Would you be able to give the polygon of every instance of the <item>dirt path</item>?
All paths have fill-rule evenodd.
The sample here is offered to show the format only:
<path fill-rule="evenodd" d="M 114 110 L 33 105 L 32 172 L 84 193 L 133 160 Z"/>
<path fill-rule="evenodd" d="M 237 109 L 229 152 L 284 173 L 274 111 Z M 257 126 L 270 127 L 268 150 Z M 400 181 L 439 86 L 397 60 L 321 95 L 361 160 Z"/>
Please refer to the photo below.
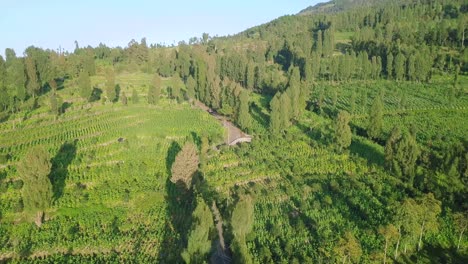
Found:
<path fill-rule="evenodd" d="M 211 263 L 219 263 L 228 264 L 232 262 L 232 260 L 230 256 L 229 251 L 226 249 L 225 244 L 223 232 L 223 224 L 221 216 L 215 202 L 213 201 L 212 207 L 212 211 L 215 216 L 216 227 L 218 234 L 218 239 L 216 242 L 216 249 L 215 254 L 213 254 L 211 259 Z"/>
<path fill-rule="evenodd" d="M 245 133 L 239 128 L 229 121 L 223 116 L 217 113 L 201 102 L 197 100 L 196 99 L 195 104 L 198 108 L 199 108 L 207 112 L 219 121 L 227 130 L 227 136 L 225 139 L 225 143 L 228 145 L 234 145 L 240 142 L 251 142 L 252 137 L 249 135 Z"/>

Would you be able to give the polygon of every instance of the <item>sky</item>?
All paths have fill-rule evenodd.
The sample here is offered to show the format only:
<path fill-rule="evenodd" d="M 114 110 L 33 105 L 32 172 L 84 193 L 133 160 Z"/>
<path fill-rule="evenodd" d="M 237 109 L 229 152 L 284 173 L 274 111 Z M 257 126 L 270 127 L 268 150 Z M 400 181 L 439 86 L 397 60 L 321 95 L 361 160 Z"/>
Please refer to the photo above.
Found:
<path fill-rule="evenodd" d="M 284 15 L 295 14 L 307 7 L 324 0 L 232 0 L 228 1 L 214 0 L 152 0 L 39 0 L 0 0 L 0 54 L 4 54 L 5 48 L 13 48 L 19 56 L 27 47 L 32 45 L 46 49 L 56 49 L 60 48 L 73 52 L 75 46 L 74 41 L 78 41 L 80 47 L 90 45 L 94 47 L 102 43 L 110 47 L 120 46 L 125 47 L 133 39 L 140 41 L 143 37 L 147 37 L 147 44 L 162 43 L 169 45 L 174 44 L 182 40 L 188 41 L 189 37 L 201 37 L 202 33 L 206 32 L 213 36 L 217 35 L 221 36 L 235 34 L 253 26 L 262 24 Z"/>

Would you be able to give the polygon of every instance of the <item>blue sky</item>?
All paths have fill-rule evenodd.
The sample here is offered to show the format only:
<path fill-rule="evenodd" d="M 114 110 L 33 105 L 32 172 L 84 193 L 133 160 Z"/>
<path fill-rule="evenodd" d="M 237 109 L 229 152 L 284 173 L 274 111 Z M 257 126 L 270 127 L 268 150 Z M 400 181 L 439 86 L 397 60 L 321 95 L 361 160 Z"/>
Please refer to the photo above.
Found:
<path fill-rule="evenodd" d="M 208 32 L 211 36 L 234 34 L 250 27 L 264 23 L 283 15 L 294 14 L 307 7 L 323 1 L 319 0 L 290 0 L 286 1 L 266 0 L 233 0 L 229 1 L 213 0 L 201 0 L 197 1 L 175 0 L 134 0 L 128 1 L 110 0 L 0 0 L 2 7 L 0 11 L 0 54 L 4 53 L 5 48 L 13 48 L 18 55 L 22 54 L 25 48 L 31 45 L 43 48 L 56 49 L 61 47 L 71 51 L 74 49 L 74 41 L 77 40 L 80 46 L 96 46 L 101 42 L 109 46 L 126 46 L 131 39 L 139 41 L 142 37 L 146 37 L 148 43 L 162 43 L 171 44 L 195 36 L 200 37 L 203 32 Z"/>

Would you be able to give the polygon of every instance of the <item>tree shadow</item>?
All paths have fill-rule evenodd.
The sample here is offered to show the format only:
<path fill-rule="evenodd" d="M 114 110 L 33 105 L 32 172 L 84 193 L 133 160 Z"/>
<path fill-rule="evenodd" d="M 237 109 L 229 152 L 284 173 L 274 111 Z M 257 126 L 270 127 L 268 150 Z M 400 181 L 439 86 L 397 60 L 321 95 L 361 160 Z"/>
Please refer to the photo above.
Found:
<path fill-rule="evenodd" d="M 384 166 L 384 158 L 383 153 L 382 153 L 368 142 L 362 141 L 364 140 L 360 138 L 356 138 L 352 140 L 352 142 L 350 148 L 349 148 L 351 153 L 356 154 L 365 159 L 369 162 L 376 165 L 380 166 Z"/>
<path fill-rule="evenodd" d="M 181 150 L 181 146 L 175 141 L 173 141 L 170 146 L 167 153 L 166 160 L 166 169 L 167 175 L 171 176 L 171 174 L 172 164 L 174 163 L 176 156 L 179 152 Z"/>
<path fill-rule="evenodd" d="M 192 224 L 192 214 L 194 210 L 196 201 L 194 195 L 193 188 L 189 190 L 186 189 L 184 183 L 180 181 L 176 183 L 171 182 L 171 168 L 176 156 L 181 149 L 177 142 L 172 142 L 166 157 L 166 166 L 168 171 L 168 175 L 165 186 L 166 190 L 165 200 L 167 205 L 166 212 L 170 222 L 168 223 L 169 227 L 162 241 L 163 241 L 158 259 L 160 263 L 184 263 L 181 254 L 186 247 L 188 238 L 187 237 Z"/>
<path fill-rule="evenodd" d="M 120 100 L 120 96 L 121 88 L 119 84 L 116 84 L 115 87 L 116 96 L 113 102 L 118 102 Z"/>
<path fill-rule="evenodd" d="M 95 102 L 100 100 L 101 98 L 102 93 L 103 93 L 102 89 L 95 87 L 94 87 L 89 101 L 91 102 Z"/>
<path fill-rule="evenodd" d="M 201 148 L 201 135 L 199 135 L 195 132 L 193 131 L 191 132 L 190 132 L 192 139 L 195 144 L 200 151 Z"/>
<path fill-rule="evenodd" d="M 72 105 L 72 103 L 70 102 L 63 102 L 63 103 L 60 108 L 61 112 L 61 113 L 65 113 L 67 109 L 71 107 Z"/>
<path fill-rule="evenodd" d="M 64 189 L 66 180 L 68 176 L 68 167 L 76 156 L 77 144 L 77 138 L 72 142 L 65 142 L 60 148 L 58 152 L 55 156 L 51 161 L 52 165 L 51 172 L 49 176 L 53 186 L 53 192 L 54 196 L 53 196 L 55 200 L 59 199 L 63 194 Z"/>
<path fill-rule="evenodd" d="M 263 113 L 261 108 L 256 104 L 255 103 L 251 105 L 250 109 L 251 115 L 254 120 L 260 124 L 266 129 L 268 129 L 270 120 L 270 117 L 264 113 Z"/>

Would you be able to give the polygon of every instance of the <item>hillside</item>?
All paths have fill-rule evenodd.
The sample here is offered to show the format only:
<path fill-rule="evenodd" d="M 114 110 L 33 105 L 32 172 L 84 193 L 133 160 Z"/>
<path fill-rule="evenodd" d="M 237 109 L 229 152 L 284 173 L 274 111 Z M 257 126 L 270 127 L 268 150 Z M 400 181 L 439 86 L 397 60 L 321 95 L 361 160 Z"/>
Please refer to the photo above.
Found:
<path fill-rule="evenodd" d="M 175 47 L 148 45 L 145 39 L 130 42 L 125 48 L 79 47 L 72 53 L 62 53 L 30 46 L 21 57 L 8 49 L 6 59 L 0 59 L 0 263 L 281 263 L 468 263 L 468 123 L 468 58 L 466 34 L 468 5 L 461 0 L 427 1 L 400 1 L 338 0 L 303 9 L 298 15 L 282 17 L 231 36 L 211 38 L 207 35 Z M 251 135 L 251 141 L 231 145 L 233 135 Z"/>

